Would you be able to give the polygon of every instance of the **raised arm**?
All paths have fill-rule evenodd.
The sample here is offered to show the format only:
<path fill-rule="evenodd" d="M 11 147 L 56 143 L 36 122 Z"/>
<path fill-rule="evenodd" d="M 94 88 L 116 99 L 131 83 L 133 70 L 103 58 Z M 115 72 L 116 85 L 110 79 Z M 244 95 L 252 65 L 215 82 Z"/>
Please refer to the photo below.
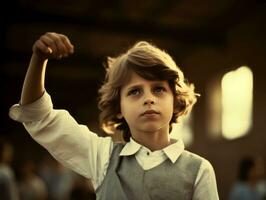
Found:
<path fill-rule="evenodd" d="M 53 33 L 46 33 L 39 38 L 33 45 L 33 53 L 23 86 L 20 104 L 14 104 L 10 109 L 9 116 L 16 121 L 22 122 L 24 126 L 33 139 L 47 150 L 61 163 L 68 168 L 73 170 L 84 177 L 92 179 L 95 190 L 100 185 L 104 178 L 110 158 L 113 146 L 112 138 L 108 137 L 98 137 L 98 135 L 88 129 L 88 127 L 80 124 L 71 116 L 69 112 L 63 109 L 54 109 L 52 101 L 49 94 L 45 90 L 44 84 L 45 74 L 45 70 L 48 59 L 60 59 L 68 56 L 73 53 L 74 48 L 67 37 L 61 34 Z"/>
<path fill-rule="evenodd" d="M 34 44 L 32 49 L 33 53 L 31 59 L 25 78 L 22 91 L 21 97 L 20 104 L 23 105 L 30 103 L 41 97 L 45 89 L 44 82 L 45 84 L 45 76 L 46 66 L 49 59 L 53 58 L 59 60 L 64 57 L 67 57 L 74 52 L 74 47 L 66 36 L 61 34 L 48 32 L 40 37 Z"/>

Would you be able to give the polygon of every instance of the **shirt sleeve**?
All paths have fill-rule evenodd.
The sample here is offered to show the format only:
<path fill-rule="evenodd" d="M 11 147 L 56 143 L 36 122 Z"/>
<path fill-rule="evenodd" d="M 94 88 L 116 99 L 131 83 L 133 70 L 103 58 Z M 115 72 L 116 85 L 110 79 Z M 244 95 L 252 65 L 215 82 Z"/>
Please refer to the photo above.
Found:
<path fill-rule="evenodd" d="M 194 189 L 193 200 L 219 200 L 218 192 L 217 187 L 216 179 L 215 175 L 214 170 L 210 162 L 205 159 L 203 159 L 201 165 L 195 182 Z"/>
<path fill-rule="evenodd" d="M 53 109 L 52 101 L 48 93 L 46 91 L 41 98 L 32 103 L 25 105 L 16 104 L 11 107 L 9 112 L 9 116 L 16 121 L 21 122 L 34 140 L 45 148 L 57 160 L 65 166 L 71 169 L 81 175 L 92 180 L 95 189 L 100 185 L 106 173 L 109 162 L 109 159 L 112 151 L 113 145 L 112 139 L 109 137 L 101 137 L 89 130 L 87 126 L 78 124 L 74 118 L 65 110 L 59 110 Z"/>

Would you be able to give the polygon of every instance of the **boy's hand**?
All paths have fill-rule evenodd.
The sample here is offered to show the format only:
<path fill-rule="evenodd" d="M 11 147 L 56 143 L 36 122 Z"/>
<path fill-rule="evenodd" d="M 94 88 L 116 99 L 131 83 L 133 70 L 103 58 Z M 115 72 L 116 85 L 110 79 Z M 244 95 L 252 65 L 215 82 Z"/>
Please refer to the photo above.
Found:
<path fill-rule="evenodd" d="M 43 59 L 47 59 L 51 58 L 60 59 L 63 57 L 67 57 L 68 56 L 74 52 L 74 47 L 69 40 L 67 36 L 61 34 L 50 32 L 48 32 L 40 37 L 34 44 L 32 50 L 33 50 L 33 54 L 37 55 L 39 58 Z"/>

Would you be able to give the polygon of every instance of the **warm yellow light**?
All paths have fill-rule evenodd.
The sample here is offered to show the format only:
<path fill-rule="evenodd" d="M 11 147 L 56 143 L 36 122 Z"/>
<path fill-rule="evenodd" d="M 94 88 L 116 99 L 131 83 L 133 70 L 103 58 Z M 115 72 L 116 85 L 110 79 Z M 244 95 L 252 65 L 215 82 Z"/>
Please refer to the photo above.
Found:
<path fill-rule="evenodd" d="M 243 136 L 248 132 L 251 127 L 252 120 L 253 88 L 253 75 L 251 70 L 247 67 L 243 66 L 234 71 L 226 73 L 222 79 L 222 132 L 224 137 L 228 139 L 234 139 Z"/>

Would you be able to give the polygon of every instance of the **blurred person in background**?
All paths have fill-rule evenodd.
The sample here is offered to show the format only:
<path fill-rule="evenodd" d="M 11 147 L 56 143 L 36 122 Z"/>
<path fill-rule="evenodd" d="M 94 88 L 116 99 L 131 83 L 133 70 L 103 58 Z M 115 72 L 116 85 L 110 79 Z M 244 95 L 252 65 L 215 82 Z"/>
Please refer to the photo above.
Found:
<path fill-rule="evenodd" d="M 10 166 L 10 164 L 13 158 L 13 146 L 6 140 L 2 138 L 0 138 L 0 199 L 3 200 L 17 200 L 18 198 L 18 194 L 16 182 L 13 170 Z"/>
<path fill-rule="evenodd" d="M 233 185 L 232 189 L 229 195 L 229 200 L 263 200 L 263 189 L 260 188 L 264 185 L 261 185 L 261 182 L 264 175 L 264 165 L 261 159 L 262 158 L 252 157 L 245 157 L 240 160 L 238 168 L 238 178 L 237 182 Z"/>
<path fill-rule="evenodd" d="M 20 173 L 20 181 L 18 182 L 18 186 L 20 198 L 22 200 L 43 200 L 47 199 L 47 191 L 46 186 L 43 180 L 37 175 L 36 168 L 36 164 L 33 160 L 29 159 L 27 159 L 21 162 L 19 169 Z"/>
<path fill-rule="evenodd" d="M 257 169 L 260 173 L 259 174 L 259 180 L 256 186 L 256 190 L 262 195 L 263 199 L 264 200 L 266 200 L 266 186 L 265 169 L 265 162 L 263 158 L 262 157 L 258 157 L 256 160 L 256 163 Z"/>
<path fill-rule="evenodd" d="M 70 198 L 70 194 L 74 183 L 73 176 L 73 172 L 66 168 L 50 156 L 46 155 L 43 159 L 43 160 L 39 169 L 39 172 L 40 176 L 44 181 L 46 185 L 48 193 L 48 199 L 51 200 L 69 200 Z"/>

